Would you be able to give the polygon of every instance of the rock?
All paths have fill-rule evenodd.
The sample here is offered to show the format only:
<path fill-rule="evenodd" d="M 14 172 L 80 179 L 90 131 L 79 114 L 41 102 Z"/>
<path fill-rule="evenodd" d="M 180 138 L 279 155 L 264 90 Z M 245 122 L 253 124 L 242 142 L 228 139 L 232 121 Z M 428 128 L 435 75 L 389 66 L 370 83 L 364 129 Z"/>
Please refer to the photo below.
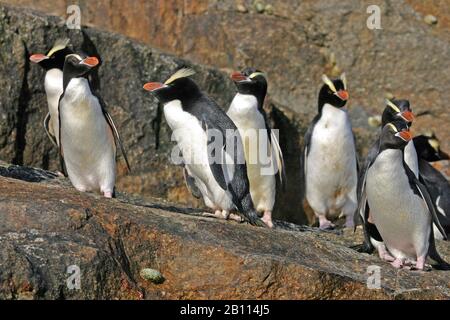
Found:
<path fill-rule="evenodd" d="M 246 6 L 242 4 L 238 4 L 236 7 L 237 11 L 243 13 L 247 13 L 248 11 L 249 10 L 245 7 Z"/>
<path fill-rule="evenodd" d="M 274 231 L 238 223 L 199 216 L 198 211 L 155 200 L 147 201 L 120 194 L 118 199 L 106 199 L 96 195 L 78 192 L 70 186 L 65 179 L 37 169 L 2 164 L 0 174 L 0 275 L 0 299 L 450 299 L 450 274 L 442 270 L 420 273 L 403 270 L 398 271 L 374 255 L 361 254 L 349 248 L 361 241 L 361 232 L 321 232 L 314 228 L 298 226 L 286 222 L 276 221 Z M 368 271 L 378 267 L 381 275 L 380 289 L 367 288 Z M 145 269 L 154 269 L 164 275 L 165 281 L 158 284 L 146 280 L 147 275 L 154 272 Z M 443 257 L 450 260 L 450 247 L 438 240 L 437 246 Z M 81 290 L 71 289 L 73 277 L 77 277 Z M 6 173 L 14 171 L 14 179 Z"/>
<path fill-rule="evenodd" d="M 257 1 L 254 2 L 254 7 L 257 13 L 264 13 L 265 9 L 265 6 L 263 2 L 257 0 Z"/>
<path fill-rule="evenodd" d="M 228 73 L 177 58 L 131 40 L 123 36 L 85 27 L 82 32 L 75 30 L 66 30 L 62 21 L 55 17 L 49 17 L 24 10 L 0 5 L 0 15 L 4 17 L 0 22 L 0 39 L 5 49 L 0 55 L 5 63 L 0 66 L 4 70 L 0 74 L 1 92 L 0 107 L 0 159 L 17 164 L 59 170 L 57 151 L 51 144 L 42 128 L 42 122 L 47 111 L 47 105 L 43 84 L 44 72 L 38 66 L 29 64 L 28 57 L 32 52 L 46 52 L 55 38 L 70 36 L 73 47 L 79 48 L 92 55 L 100 55 L 103 63 L 93 77 L 93 85 L 99 89 L 118 127 L 132 166 L 132 174 L 124 175 L 124 162 L 119 162 L 117 189 L 146 197 L 157 197 L 202 208 L 202 203 L 191 196 L 184 183 L 181 169 L 169 162 L 173 144 L 170 139 L 171 132 L 153 97 L 141 88 L 144 83 L 153 80 L 164 80 L 175 70 L 184 65 L 190 65 L 198 72 L 194 77 L 201 87 L 223 107 L 227 107 L 236 91 Z M 300 148 L 300 142 L 305 130 L 304 122 L 295 120 L 296 116 L 279 104 L 276 108 L 272 103 L 270 118 L 274 128 L 279 128 L 289 177 L 297 177 L 299 173 L 297 161 Z M 289 181 L 284 193 L 279 193 L 274 216 L 298 223 L 306 223 L 307 219 L 303 212 L 298 196 L 300 190 L 295 178 Z M 16 76 L 10 77 L 11 72 Z"/>
<path fill-rule="evenodd" d="M 427 24 L 432 25 L 437 24 L 438 20 L 434 15 L 429 14 L 424 17 L 424 20 Z"/>
<path fill-rule="evenodd" d="M 156 284 L 160 284 L 164 282 L 165 279 L 164 278 L 162 274 L 157 270 L 149 268 L 145 268 L 140 271 L 140 276 L 144 279 L 152 282 Z"/>

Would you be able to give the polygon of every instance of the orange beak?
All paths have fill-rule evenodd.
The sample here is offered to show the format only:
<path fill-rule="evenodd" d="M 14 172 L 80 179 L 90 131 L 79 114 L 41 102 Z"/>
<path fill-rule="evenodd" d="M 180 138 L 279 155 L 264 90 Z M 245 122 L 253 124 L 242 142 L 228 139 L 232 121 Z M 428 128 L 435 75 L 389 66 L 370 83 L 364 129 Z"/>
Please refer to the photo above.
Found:
<path fill-rule="evenodd" d="M 231 75 L 231 79 L 236 82 L 244 81 L 247 80 L 247 77 L 241 73 L 239 72 L 233 72 Z"/>
<path fill-rule="evenodd" d="M 29 60 L 34 63 L 38 63 L 44 60 L 49 59 L 49 57 L 43 54 L 34 54 L 30 56 Z"/>
<path fill-rule="evenodd" d="M 402 139 L 407 142 L 411 140 L 412 139 L 412 135 L 410 131 L 409 130 L 406 130 L 399 132 L 395 135 L 398 136 Z"/>
<path fill-rule="evenodd" d="M 92 57 L 88 57 L 82 60 L 81 63 L 86 65 L 90 67 L 94 67 L 98 65 L 99 63 L 99 59 L 93 56 Z"/>
<path fill-rule="evenodd" d="M 165 86 L 163 83 L 155 82 L 150 82 L 148 83 L 147 83 L 142 87 L 146 90 L 151 92 L 159 89 Z"/>
<path fill-rule="evenodd" d="M 349 96 L 348 91 L 344 90 L 340 90 L 336 93 L 339 98 L 344 101 L 348 100 Z"/>
<path fill-rule="evenodd" d="M 405 121 L 409 122 L 413 122 L 415 118 L 413 112 L 408 110 L 401 112 L 401 116 Z"/>

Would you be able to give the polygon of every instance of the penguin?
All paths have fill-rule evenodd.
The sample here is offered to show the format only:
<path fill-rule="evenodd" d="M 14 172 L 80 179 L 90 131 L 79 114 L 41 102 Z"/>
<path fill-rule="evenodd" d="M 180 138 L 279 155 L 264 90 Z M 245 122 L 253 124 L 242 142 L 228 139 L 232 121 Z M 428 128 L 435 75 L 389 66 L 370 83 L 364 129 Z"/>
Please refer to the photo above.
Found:
<path fill-rule="evenodd" d="M 378 137 L 369 150 L 366 160 L 360 172 L 358 183 L 358 214 L 356 214 L 354 223 L 355 227 L 359 222 L 359 218 L 363 227 L 364 237 L 364 243 L 354 247 L 357 251 L 367 253 L 372 253 L 376 247 L 379 253 L 384 251 L 384 245 L 377 229 L 369 217 L 369 205 L 368 207 L 365 191 L 365 184 L 367 172 L 369 165 L 377 155 L 380 141 Z M 412 111 L 408 100 L 392 100 L 386 99 L 386 105 L 381 117 L 381 131 L 386 124 L 396 120 L 403 121 L 406 126 L 410 127 L 415 117 Z M 418 171 L 419 173 L 417 154 L 413 142 L 409 141 L 404 150 L 405 162 L 413 172 L 418 179 Z"/>
<path fill-rule="evenodd" d="M 357 207 L 357 198 L 356 191 L 358 174 L 356 148 L 350 120 L 345 106 L 349 97 L 345 74 L 342 74 L 340 78 L 332 81 L 325 75 L 321 76 L 324 83 L 320 90 L 318 100 L 318 112 L 307 130 L 304 140 L 304 148 L 301 159 L 301 171 L 305 192 L 304 196 L 318 218 L 320 229 L 334 228 L 334 224 L 327 219 L 343 214 L 346 218 L 346 227 L 353 226 L 354 215 Z"/>
<path fill-rule="evenodd" d="M 248 176 L 250 184 L 250 193 L 256 209 L 262 216 L 262 220 L 271 228 L 273 227 L 272 216 L 272 211 L 275 203 L 276 187 L 276 175 L 278 171 L 281 184 L 283 182 L 284 168 L 283 157 L 277 137 L 268 125 L 267 118 L 263 105 L 267 90 L 267 81 L 265 75 L 260 71 L 253 68 L 247 68 L 240 72 L 233 72 L 230 78 L 234 81 L 238 92 L 233 99 L 229 108 L 227 114 L 237 127 L 243 141 Z"/>
<path fill-rule="evenodd" d="M 201 91 L 197 84 L 189 77 L 196 73 L 190 68 L 182 68 L 176 72 L 163 83 L 157 82 L 149 82 L 144 85 L 144 89 L 151 92 L 163 106 L 163 112 L 166 120 L 173 133 L 172 137 L 176 142 L 183 159 L 183 163 L 187 177 L 186 181 L 196 193 L 201 194 L 206 205 L 215 211 L 212 215 L 220 218 L 241 220 L 240 216 L 229 213 L 236 209 L 251 225 L 266 226 L 258 216 L 251 197 L 243 147 L 239 132 L 233 122 L 226 114 L 214 101 Z M 229 140 L 230 133 L 235 137 Z"/>
<path fill-rule="evenodd" d="M 416 177 L 404 160 L 404 150 L 407 144 L 412 138 L 409 128 L 404 121 L 396 120 L 385 125 L 382 130 L 376 155 L 369 163 L 365 182 L 366 188 L 366 194 L 371 216 L 384 242 L 386 250 L 380 254 L 382 259 L 389 262 L 396 268 L 411 265 L 413 269 L 424 270 L 427 255 L 438 263 L 437 268 L 448 269 L 449 265 L 437 253 L 434 242 L 433 223 L 443 232 L 443 228 L 440 224 L 430 196 L 426 188 Z"/>
<path fill-rule="evenodd" d="M 432 133 L 414 137 L 413 141 L 418 154 L 419 162 L 420 181 L 424 184 L 428 191 L 437 211 L 439 220 L 446 234 L 447 238 L 450 236 L 450 184 L 446 178 L 428 162 L 432 162 L 450 159 L 449 155 L 441 150 L 440 147 L 439 141 L 435 135 Z M 439 231 L 435 225 L 433 225 L 436 239 L 443 239 L 444 237 Z"/>
<path fill-rule="evenodd" d="M 58 106 L 59 122 L 59 149 L 69 178 L 75 188 L 82 192 L 100 190 L 105 197 L 109 198 L 113 197 L 115 193 L 116 160 L 117 146 L 121 149 L 124 158 L 129 172 L 130 166 L 117 129 L 111 117 L 107 112 L 103 100 L 92 91 L 87 77 L 89 72 L 100 63 L 97 57 L 83 57 L 77 54 L 70 54 L 66 56 L 63 71 L 63 92 L 60 97 Z"/>
<path fill-rule="evenodd" d="M 30 61 L 39 65 L 46 71 L 45 76 L 44 85 L 47 98 L 48 107 L 49 111 L 44 120 L 44 128 L 52 143 L 58 148 L 59 146 L 59 124 L 58 107 L 59 99 L 63 91 L 63 70 L 65 57 L 74 52 L 68 47 L 70 40 L 67 38 L 56 40 L 52 48 L 45 54 L 33 54 L 29 57 Z"/>

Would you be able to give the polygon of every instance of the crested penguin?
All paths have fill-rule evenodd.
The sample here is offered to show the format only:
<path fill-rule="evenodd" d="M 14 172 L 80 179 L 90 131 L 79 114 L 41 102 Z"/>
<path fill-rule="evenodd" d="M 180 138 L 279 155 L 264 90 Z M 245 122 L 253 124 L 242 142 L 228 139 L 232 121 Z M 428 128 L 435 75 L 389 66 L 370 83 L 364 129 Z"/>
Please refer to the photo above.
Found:
<path fill-rule="evenodd" d="M 260 71 L 253 68 L 247 68 L 240 72 L 236 72 L 232 73 L 231 77 L 237 88 L 238 92 L 233 99 L 229 108 L 227 114 L 236 125 L 243 141 L 248 176 L 250 184 L 250 192 L 256 209 L 258 213 L 262 213 L 262 220 L 271 228 L 273 227 L 272 216 L 272 211 L 275 203 L 276 187 L 276 181 L 275 177 L 278 171 L 281 183 L 283 180 L 283 156 L 276 136 L 268 124 L 266 114 L 263 108 L 263 105 L 267 90 L 267 81 L 265 75 Z"/>
<path fill-rule="evenodd" d="M 68 46 L 70 40 L 67 38 L 56 40 L 52 48 L 45 54 L 33 54 L 29 57 L 30 61 L 39 65 L 46 71 L 44 84 L 49 111 L 44 120 L 44 128 L 52 143 L 57 147 L 59 146 L 59 124 L 58 107 L 59 99 L 63 91 L 63 70 L 65 57 L 73 52 Z"/>
<path fill-rule="evenodd" d="M 334 224 L 326 217 L 332 218 L 342 214 L 346 217 L 346 227 L 353 227 L 353 217 L 357 207 L 357 198 L 356 194 L 357 182 L 357 158 L 354 138 L 350 120 L 345 106 L 349 97 L 345 74 L 342 74 L 340 78 L 332 81 L 325 75 L 321 76 L 324 83 L 320 90 L 318 100 L 318 113 L 313 120 L 306 133 L 303 153 L 301 157 L 301 172 L 305 190 L 306 199 L 319 220 L 319 228 L 324 229 L 333 228 Z"/>
<path fill-rule="evenodd" d="M 258 216 L 251 197 L 243 147 L 239 132 L 233 122 L 226 114 L 214 101 L 201 91 L 197 84 L 190 78 L 195 72 L 188 68 L 182 68 L 176 72 L 163 83 L 157 82 L 149 82 L 144 85 L 144 89 L 151 92 L 163 106 L 164 116 L 173 133 L 172 137 L 176 142 L 182 157 L 185 170 L 186 183 L 193 185 L 189 189 L 201 194 L 206 205 L 215 211 L 213 215 L 220 218 L 242 220 L 239 215 L 231 215 L 230 211 L 237 209 L 252 225 L 266 226 Z M 228 139 L 231 133 L 233 139 Z"/>
<path fill-rule="evenodd" d="M 379 254 L 383 260 L 390 262 L 396 268 L 412 264 L 414 269 L 424 270 L 427 255 L 438 263 L 438 267 L 448 269 L 449 265 L 440 257 L 436 250 L 432 225 L 433 221 L 442 232 L 443 232 L 427 189 L 416 177 L 404 160 L 404 150 L 407 144 L 412 138 L 409 128 L 404 121 L 396 120 L 385 125 L 382 130 L 376 155 L 369 163 L 365 180 L 367 201 L 370 207 L 370 214 L 383 240 L 386 250 Z"/>
<path fill-rule="evenodd" d="M 116 162 L 117 146 L 121 150 L 129 171 L 129 164 L 117 130 L 110 115 L 106 111 L 104 103 L 100 96 L 96 95 L 92 90 L 87 76 L 90 71 L 100 63 L 96 57 L 82 57 L 77 54 L 66 55 L 63 71 L 63 92 L 59 100 L 58 110 L 59 116 L 59 130 L 60 152 L 62 158 L 70 180 L 76 189 L 83 192 L 100 190 L 106 198 L 112 198 L 115 192 Z"/>
<path fill-rule="evenodd" d="M 355 227 L 358 223 L 359 218 L 362 223 L 364 235 L 364 243 L 354 247 L 358 252 L 372 253 L 376 247 L 379 254 L 384 252 L 384 245 L 377 229 L 370 219 L 370 212 L 365 192 L 365 184 L 368 167 L 377 154 L 381 137 L 378 137 L 369 150 L 366 160 L 360 172 L 357 191 L 358 199 L 358 213 L 355 217 Z M 386 99 L 386 105 L 381 117 L 381 131 L 386 124 L 396 120 L 403 121 L 406 126 L 410 127 L 414 119 L 414 115 L 412 111 L 408 100 L 392 100 Z M 409 141 L 404 150 L 404 160 L 414 174 L 418 177 L 418 165 L 417 154 L 412 141 Z"/>
<path fill-rule="evenodd" d="M 439 220 L 448 238 L 450 235 L 450 183 L 442 174 L 428 162 L 432 162 L 450 159 L 449 155 L 441 150 L 439 141 L 433 133 L 431 134 L 426 134 L 414 137 L 413 141 L 418 154 L 419 162 L 420 181 L 425 185 L 429 193 L 437 211 Z M 433 225 L 436 239 L 442 239 L 443 235 L 439 231 L 435 225 Z"/>

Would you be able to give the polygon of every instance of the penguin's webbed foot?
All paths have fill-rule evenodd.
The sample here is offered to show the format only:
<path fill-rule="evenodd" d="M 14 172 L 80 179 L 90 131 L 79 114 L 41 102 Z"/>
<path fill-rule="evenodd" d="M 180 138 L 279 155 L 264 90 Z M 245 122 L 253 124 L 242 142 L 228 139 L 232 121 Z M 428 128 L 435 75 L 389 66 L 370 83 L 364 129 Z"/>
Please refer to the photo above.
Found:
<path fill-rule="evenodd" d="M 263 217 L 261 219 L 269 228 L 273 228 L 272 216 L 272 212 L 270 211 L 264 211 Z"/>
<path fill-rule="evenodd" d="M 319 220 L 319 229 L 324 230 L 331 230 L 335 228 L 335 225 L 324 216 L 320 215 L 318 216 Z"/>
<path fill-rule="evenodd" d="M 391 261 L 391 264 L 394 268 L 399 269 L 403 267 L 404 261 L 404 260 L 400 258 L 396 258 L 392 263 Z"/>
<path fill-rule="evenodd" d="M 112 198 L 113 196 L 113 192 L 107 191 L 103 193 L 105 198 Z"/>

